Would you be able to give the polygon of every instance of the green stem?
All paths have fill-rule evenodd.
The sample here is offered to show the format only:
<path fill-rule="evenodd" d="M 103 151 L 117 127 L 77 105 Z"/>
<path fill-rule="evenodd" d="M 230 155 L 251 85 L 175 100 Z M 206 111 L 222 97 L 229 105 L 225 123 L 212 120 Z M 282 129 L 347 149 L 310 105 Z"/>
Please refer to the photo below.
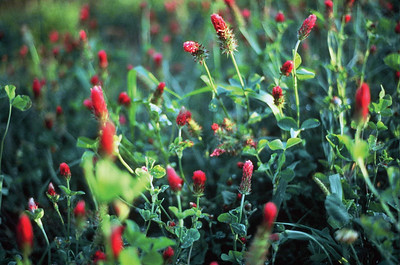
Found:
<path fill-rule="evenodd" d="M 296 43 L 295 48 L 293 51 L 293 63 L 294 65 L 293 70 L 294 86 L 296 103 L 297 115 L 297 126 L 300 127 L 300 107 L 298 91 L 296 68 L 295 64 L 295 60 L 298 48 L 301 41 L 299 39 Z"/>
<path fill-rule="evenodd" d="M 180 214 L 182 213 L 182 209 L 181 202 L 180 194 L 176 194 L 178 206 L 178 209 Z M 184 224 L 183 221 L 183 219 L 179 218 L 179 226 L 182 228 Z"/>
<path fill-rule="evenodd" d="M 154 197 L 158 195 L 152 195 L 152 201 L 151 212 L 151 216 L 154 212 L 155 203 L 156 198 L 157 197 Z M 147 234 L 151 224 L 151 218 L 148 222 L 148 223 L 145 234 L 146 236 Z"/>
<path fill-rule="evenodd" d="M 42 223 L 40 218 L 36 220 L 35 220 L 37 224 L 41 230 L 45 238 L 46 244 L 47 244 L 48 254 L 48 264 L 51 264 L 51 252 L 50 245 L 47 235 L 45 231 Z"/>
<path fill-rule="evenodd" d="M 67 254 L 68 264 L 70 260 L 69 260 L 70 242 L 70 231 L 71 213 L 71 196 L 67 195 L 67 207 L 68 211 L 67 220 L 67 227 L 68 245 Z M 71 180 L 67 179 L 67 187 L 69 191 L 70 189 L 70 181 Z"/>
<path fill-rule="evenodd" d="M 358 257 L 353 245 L 351 244 L 350 243 L 350 247 L 352 251 L 354 256 L 357 263 L 357 265 L 362 265 L 362 264 L 358 258 Z"/>
<path fill-rule="evenodd" d="M 56 211 L 57 212 L 63 226 L 64 226 L 64 222 L 60 212 L 59 209 L 58 204 L 54 202 L 54 207 Z"/>
<path fill-rule="evenodd" d="M 365 53 L 364 60 L 362 68 L 361 77 L 360 85 L 364 82 L 364 78 L 365 74 L 366 65 L 370 52 L 370 38 L 368 38 L 367 47 L 367 49 Z"/>
<path fill-rule="evenodd" d="M 245 194 L 242 194 L 241 202 L 240 206 L 239 221 L 238 223 L 240 224 L 241 223 L 243 208 L 245 196 Z"/>
<path fill-rule="evenodd" d="M 222 101 L 217 92 L 217 90 L 214 83 L 209 70 L 205 61 L 204 60 L 202 64 L 203 64 L 208 76 L 210 83 L 211 87 L 213 91 L 214 96 L 219 100 L 221 106 L 224 112 L 226 117 L 230 119 L 230 116 Z"/>
<path fill-rule="evenodd" d="M 124 166 L 131 174 L 134 174 L 134 172 L 132 168 L 126 163 L 120 154 L 119 152 L 118 154 L 118 158 L 119 160 Z"/>
<path fill-rule="evenodd" d="M 9 110 L 7 123 L 4 135 L 3 136 L 1 143 L 0 156 L 0 210 L 1 212 L 2 196 L 2 191 L 3 181 L 4 177 L 3 177 L 1 169 L 3 152 L 5 139 L 8 132 L 9 127 L 11 119 L 12 107 L 12 105 L 10 101 L 9 104 Z M 0 218 L 0 222 L 1 224 L 1 220 Z"/>
<path fill-rule="evenodd" d="M 244 97 L 245 97 L 247 108 L 247 116 L 249 119 L 250 115 L 250 109 L 249 100 L 247 94 L 245 92 L 245 88 L 243 80 L 241 74 L 237 65 L 237 63 L 235 58 L 233 52 L 231 52 L 230 55 L 236 71 L 239 78 L 240 83 L 242 88 Z"/>

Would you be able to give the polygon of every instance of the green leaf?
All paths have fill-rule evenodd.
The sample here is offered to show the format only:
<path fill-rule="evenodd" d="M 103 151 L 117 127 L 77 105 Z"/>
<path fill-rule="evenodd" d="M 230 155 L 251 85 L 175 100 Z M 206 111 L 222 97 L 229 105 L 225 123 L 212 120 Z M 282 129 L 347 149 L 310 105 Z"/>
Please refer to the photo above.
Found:
<path fill-rule="evenodd" d="M 186 235 L 184 235 L 181 242 L 182 242 L 181 248 L 187 248 L 191 246 L 194 242 L 200 239 L 200 234 L 197 229 L 193 228 L 192 228 L 187 231 Z"/>
<path fill-rule="evenodd" d="M 155 251 L 151 251 L 147 253 L 146 253 L 142 259 L 142 264 L 145 265 L 159 265 L 163 264 L 163 259 L 161 254 L 154 250 Z"/>
<path fill-rule="evenodd" d="M 141 263 L 137 254 L 137 249 L 132 247 L 130 247 L 123 249 L 120 253 L 119 257 L 119 261 L 121 265 L 140 265 Z"/>
<path fill-rule="evenodd" d="M 77 142 L 77 147 L 89 149 L 97 149 L 97 144 L 99 143 L 95 140 L 85 137 L 78 137 Z"/>
<path fill-rule="evenodd" d="M 340 175 L 338 174 L 336 174 L 334 175 L 329 176 L 330 187 L 331 191 L 332 194 L 336 194 L 341 201 L 342 201 L 343 197 L 342 192 L 343 194 L 341 181 L 340 179 Z"/>
<path fill-rule="evenodd" d="M 62 190 L 63 190 L 66 195 L 70 196 L 71 192 L 72 191 L 63 185 L 59 185 L 58 187 Z"/>
<path fill-rule="evenodd" d="M 24 111 L 29 110 L 32 105 L 31 98 L 30 100 L 29 96 L 23 95 L 19 95 L 15 97 L 12 102 L 13 107 L 14 107 L 22 111 Z"/>
<path fill-rule="evenodd" d="M 15 97 L 15 93 L 16 87 L 13 85 L 6 85 L 5 88 L 5 90 L 9 99 L 10 103 Z"/>
<path fill-rule="evenodd" d="M 226 223 L 230 224 L 239 222 L 238 221 L 238 218 L 230 213 L 223 213 L 219 215 L 217 219 L 220 222 Z"/>
<path fill-rule="evenodd" d="M 335 194 L 331 194 L 326 197 L 325 203 L 325 207 L 328 214 L 331 217 L 336 221 L 343 226 L 347 224 L 350 220 L 350 216 L 347 211 L 339 197 Z"/>
<path fill-rule="evenodd" d="M 281 119 L 280 119 L 277 124 L 282 130 L 286 131 L 290 131 L 291 128 L 294 128 L 292 129 L 297 130 L 298 128 L 297 123 L 293 118 L 289 117 L 285 117 Z"/>
<path fill-rule="evenodd" d="M 150 170 L 152 176 L 158 179 L 163 177 L 164 175 L 165 177 L 166 171 L 162 166 L 158 165 L 154 166 L 151 170 L 151 172 Z"/>
<path fill-rule="evenodd" d="M 400 54 L 396 53 L 394 53 L 387 55 L 384 59 L 384 63 L 391 68 L 396 71 L 400 70 Z"/>
<path fill-rule="evenodd" d="M 261 139 L 261 141 L 260 139 L 257 145 L 257 153 L 260 153 L 265 147 L 266 146 L 268 145 L 269 141 L 265 139 Z"/>
<path fill-rule="evenodd" d="M 298 138 L 291 138 L 289 139 L 288 139 L 285 150 L 290 148 L 291 147 L 292 147 L 302 142 L 302 139 Z"/>
<path fill-rule="evenodd" d="M 283 144 L 280 139 L 275 139 L 277 140 L 274 140 L 268 143 L 269 148 L 273 151 L 278 150 L 284 150 L 284 148 Z"/>
<path fill-rule="evenodd" d="M 306 130 L 304 129 L 309 129 L 318 127 L 320 125 L 320 121 L 319 123 L 318 119 L 311 118 L 306 120 L 301 124 L 301 129 Z"/>
<path fill-rule="evenodd" d="M 154 250 L 158 251 L 165 248 L 169 246 L 175 245 L 175 241 L 166 237 L 157 237 L 156 239 L 155 237 L 153 248 Z"/>
<path fill-rule="evenodd" d="M 300 68 L 296 71 L 296 75 L 299 80 L 304 80 L 311 79 L 315 77 L 315 72 L 313 70 L 304 68 L 302 68 L 304 67 Z"/>
<path fill-rule="evenodd" d="M 295 69 L 296 69 L 300 66 L 302 62 L 302 58 L 301 57 L 297 52 L 295 58 L 294 64 L 295 62 Z"/>
<path fill-rule="evenodd" d="M 169 210 L 179 219 L 181 219 L 181 214 L 179 212 L 178 208 L 174 206 L 169 206 Z"/>
<path fill-rule="evenodd" d="M 182 212 L 182 219 L 186 219 L 185 218 L 196 214 L 196 211 L 193 209 L 188 209 Z"/>
<path fill-rule="evenodd" d="M 244 224 L 234 223 L 232 224 L 231 225 L 231 226 L 234 232 L 235 233 L 241 236 L 246 236 L 247 232 L 246 234 L 246 228 Z"/>
<path fill-rule="evenodd" d="M 369 147 L 367 142 L 362 140 L 361 140 L 356 144 L 354 144 L 353 154 L 353 158 L 356 162 L 359 159 L 365 159 L 369 154 Z"/>

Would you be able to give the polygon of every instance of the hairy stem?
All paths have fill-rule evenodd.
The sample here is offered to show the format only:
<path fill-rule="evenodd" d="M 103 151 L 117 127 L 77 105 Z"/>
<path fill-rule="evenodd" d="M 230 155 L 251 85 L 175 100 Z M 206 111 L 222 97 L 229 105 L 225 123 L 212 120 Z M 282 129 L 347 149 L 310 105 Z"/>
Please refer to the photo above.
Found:
<path fill-rule="evenodd" d="M 239 78 L 240 83 L 242 88 L 244 97 L 245 97 L 247 108 L 247 118 L 251 117 L 250 116 L 250 109 L 249 100 L 247 94 L 245 92 L 245 88 L 243 80 L 241 74 L 237 65 L 237 63 L 233 53 L 231 51 L 230 55 L 236 71 Z"/>
<path fill-rule="evenodd" d="M 294 65 L 293 70 L 294 86 L 296 103 L 297 115 L 297 126 L 300 127 L 300 107 L 298 91 L 296 68 L 295 64 L 295 60 L 298 48 L 301 41 L 299 39 L 296 43 L 295 48 L 293 51 L 293 63 Z"/>

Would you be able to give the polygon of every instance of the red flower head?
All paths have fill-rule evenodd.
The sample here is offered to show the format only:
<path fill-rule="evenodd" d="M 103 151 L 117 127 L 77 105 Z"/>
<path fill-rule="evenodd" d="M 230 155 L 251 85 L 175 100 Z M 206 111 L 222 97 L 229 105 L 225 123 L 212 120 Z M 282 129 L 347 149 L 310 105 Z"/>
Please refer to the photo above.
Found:
<path fill-rule="evenodd" d="M 107 54 L 104 50 L 101 50 L 98 52 L 99 66 L 104 69 L 107 68 L 108 65 Z"/>
<path fill-rule="evenodd" d="M 121 105 L 125 105 L 123 106 L 129 107 L 131 103 L 131 99 L 130 98 L 126 92 L 122 92 L 119 94 L 118 103 Z"/>
<path fill-rule="evenodd" d="M 223 52 L 227 54 L 232 53 L 236 50 L 237 46 L 237 42 L 232 31 L 227 25 L 224 20 L 220 15 L 214 13 L 214 14 L 211 15 L 211 21 L 217 34 L 220 41 L 220 48 Z"/>
<path fill-rule="evenodd" d="M 74 214 L 75 218 L 84 218 L 85 216 L 85 202 L 84 200 L 80 200 L 77 204 L 75 208 L 74 209 Z"/>
<path fill-rule="evenodd" d="M 160 95 L 162 95 L 164 91 L 165 86 L 165 82 L 160 82 L 157 87 L 157 91 L 158 91 Z"/>
<path fill-rule="evenodd" d="M 89 19 L 89 10 L 90 12 L 89 6 L 90 5 L 87 4 L 83 5 L 80 11 L 80 20 L 83 22 Z"/>
<path fill-rule="evenodd" d="M 36 98 L 40 97 L 41 91 L 41 86 L 42 88 L 40 81 L 36 78 L 34 78 L 32 86 L 33 93 L 35 98 Z"/>
<path fill-rule="evenodd" d="M 253 172 L 253 163 L 249 160 L 248 160 L 244 163 L 243 168 L 243 174 L 241 182 L 239 189 L 239 192 L 243 194 L 247 194 L 250 193 L 251 189 L 251 180 Z"/>
<path fill-rule="evenodd" d="M 282 75 L 289 76 L 290 73 L 292 72 L 294 65 L 293 61 L 292 61 L 289 60 L 285 62 L 280 69 Z"/>
<path fill-rule="evenodd" d="M 80 30 L 79 34 L 80 38 L 80 39 L 82 42 L 86 42 L 87 40 L 87 35 L 85 31 L 84 30 Z"/>
<path fill-rule="evenodd" d="M 118 259 L 119 255 L 123 248 L 123 243 L 122 236 L 124 229 L 124 227 L 122 226 L 117 226 L 112 229 L 111 238 L 110 236 L 111 246 L 112 251 L 115 259 Z"/>
<path fill-rule="evenodd" d="M 161 97 L 164 91 L 165 86 L 165 82 L 160 82 L 157 87 L 153 94 L 152 98 L 151 99 L 151 103 L 158 105 L 156 104 L 158 104 Z"/>
<path fill-rule="evenodd" d="M 298 38 L 299 40 L 303 40 L 307 38 L 309 35 L 312 29 L 315 25 L 317 18 L 314 14 L 313 14 L 304 20 L 304 21 L 302 25 L 298 31 Z"/>
<path fill-rule="evenodd" d="M 366 120 L 369 110 L 369 106 L 371 98 L 370 93 L 370 89 L 367 83 L 362 83 L 362 84 L 359 89 L 357 89 L 355 97 L 356 97 L 356 112 L 363 117 L 364 120 Z"/>
<path fill-rule="evenodd" d="M 237 166 L 239 169 L 243 169 L 244 163 L 239 161 L 238 163 L 237 161 Z"/>
<path fill-rule="evenodd" d="M 57 116 L 61 116 L 63 114 L 63 110 L 61 106 L 58 105 L 56 108 L 56 112 Z"/>
<path fill-rule="evenodd" d="M 51 196 L 56 196 L 57 194 L 53 185 L 51 181 L 49 184 L 47 193 Z"/>
<path fill-rule="evenodd" d="M 224 0 L 226 5 L 229 6 L 231 6 L 235 4 L 235 0 Z"/>
<path fill-rule="evenodd" d="M 251 11 L 249 9 L 245 8 L 246 9 L 243 9 L 241 13 L 242 13 L 243 18 L 247 20 L 249 19 L 251 15 Z"/>
<path fill-rule="evenodd" d="M 115 145 L 114 140 L 115 132 L 116 132 L 114 124 L 112 122 L 108 121 L 103 125 L 101 129 L 100 142 L 100 148 L 103 153 L 110 157 L 114 157 Z"/>
<path fill-rule="evenodd" d="M 200 46 L 199 43 L 192 41 L 187 41 L 183 43 L 183 47 L 185 52 L 192 53 L 192 54 L 197 52 L 198 51 Z"/>
<path fill-rule="evenodd" d="M 346 14 L 345 17 L 345 24 L 349 23 L 351 21 L 352 17 L 350 14 Z"/>
<path fill-rule="evenodd" d="M 28 46 L 26 45 L 24 45 L 20 48 L 19 53 L 22 58 L 23 58 L 27 55 L 28 51 Z"/>
<path fill-rule="evenodd" d="M 62 163 L 61 163 L 59 167 L 61 176 L 65 177 L 68 181 L 71 177 L 71 172 L 69 166 L 64 162 Z"/>
<path fill-rule="evenodd" d="M 400 21 L 398 22 L 397 23 L 395 27 L 395 33 L 400 34 Z"/>
<path fill-rule="evenodd" d="M 215 156 L 217 157 L 221 155 L 226 152 L 226 150 L 219 148 L 215 148 L 217 149 L 214 149 L 212 153 L 211 152 L 210 157 L 214 157 Z"/>
<path fill-rule="evenodd" d="M 108 119 L 108 112 L 106 103 L 104 97 L 102 88 L 99 86 L 94 86 L 91 90 L 91 99 L 94 113 L 96 117 L 100 118 L 100 120 L 104 122 L 104 121 Z"/>
<path fill-rule="evenodd" d="M 183 184 L 183 179 L 180 178 L 175 171 L 171 166 L 167 166 L 167 176 L 168 182 L 170 187 L 173 192 L 177 192 L 181 191 Z"/>
<path fill-rule="evenodd" d="M 187 41 L 183 43 L 183 45 L 184 51 L 189 53 L 193 56 L 195 61 L 198 61 L 201 65 L 205 59 L 207 58 L 207 52 L 203 46 L 203 45 L 200 44 L 194 41 Z"/>
<path fill-rule="evenodd" d="M 400 71 L 396 71 L 395 74 L 395 79 L 397 83 L 400 79 Z"/>
<path fill-rule="evenodd" d="M 214 261 L 209 264 L 210 265 L 219 265 L 218 262 Z"/>
<path fill-rule="evenodd" d="M 153 56 L 153 60 L 156 66 L 156 67 L 160 67 L 161 66 L 163 57 L 161 53 L 155 53 Z"/>
<path fill-rule="evenodd" d="M 93 263 L 96 264 L 100 261 L 106 261 L 106 254 L 103 252 L 99 250 L 97 250 L 93 257 Z"/>
<path fill-rule="evenodd" d="M 171 248 L 170 246 L 166 248 L 163 253 L 163 259 L 166 261 L 170 260 L 174 255 L 174 251 L 172 247 Z"/>
<path fill-rule="evenodd" d="M 283 13 L 282 12 L 278 12 L 275 17 L 275 21 L 279 23 L 281 23 L 285 21 L 285 17 Z"/>
<path fill-rule="evenodd" d="M 59 35 L 58 31 L 54 30 L 52 31 L 51 31 L 49 35 L 49 39 L 51 43 L 56 43 L 59 39 Z"/>
<path fill-rule="evenodd" d="M 100 81 L 98 75 L 95 75 L 91 77 L 90 81 L 93 86 L 99 85 L 100 83 Z"/>
<path fill-rule="evenodd" d="M 30 219 L 29 218 L 25 213 L 24 213 L 20 215 L 18 223 L 16 227 L 17 238 L 18 244 L 21 250 L 28 255 L 29 255 L 32 249 L 33 245 L 33 231 Z"/>
<path fill-rule="evenodd" d="M 193 182 L 193 189 L 195 194 L 199 195 L 203 193 L 204 191 L 206 179 L 206 176 L 204 172 L 200 170 L 198 170 L 193 173 L 193 178 L 192 176 Z"/>
<path fill-rule="evenodd" d="M 272 227 L 277 215 L 277 209 L 276 205 L 272 202 L 268 202 L 264 207 L 264 223 L 267 229 L 270 230 L 271 230 Z"/>
<path fill-rule="evenodd" d="M 282 89 L 280 86 L 277 86 L 273 87 L 272 91 L 272 95 L 274 99 L 274 103 L 276 106 L 280 106 L 282 105 L 284 101 Z"/>
<path fill-rule="evenodd" d="M 219 127 L 220 126 L 216 123 L 213 123 L 211 126 L 211 128 L 214 132 L 215 133 L 218 131 Z"/>
<path fill-rule="evenodd" d="M 31 197 L 28 202 L 28 210 L 32 213 L 34 213 L 38 208 L 38 206 L 32 197 Z"/>
<path fill-rule="evenodd" d="M 184 126 L 191 118 L 191 112 L 186 110 L 184 107 L 182 107 L 176 119 L 176 122 L 178 126 Z"/>
<path fill-rule="evenodd" d="M 333 11 L 333 2 L 331 0 L 327 0 L 323 3 L 325 4 L 325 9 L 327 14 L 331 14 Z"/>

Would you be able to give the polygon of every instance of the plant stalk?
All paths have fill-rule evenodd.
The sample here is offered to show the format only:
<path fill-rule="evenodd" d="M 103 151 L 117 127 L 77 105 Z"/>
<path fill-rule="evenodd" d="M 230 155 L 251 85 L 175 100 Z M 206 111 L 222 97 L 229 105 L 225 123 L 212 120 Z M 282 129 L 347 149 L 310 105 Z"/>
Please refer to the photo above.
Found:
<path fill-rule="evenodd" d="M 293 70 L 294 86 L 296 103 L 297 115 L 297 126 L 300 127 L 300 107 L 298 91 L 297 78 L 295 60 L 297 52 L 299 46 L 301 41 L 299 39 L 296 43 L 295 48 L 293 51 L 293 63 L 294 65 Z"/>
<path fill-rule="evenodd" d="M 3 181 L 4 177 L 3 177 L 1 169 L 2 163 L 2 158 L 3 154 L 4 146 L 5 139 L 8 132 L 9 127 L 11 119 L 12 107 L 12 105 L 10 101 L 9 104 L 9 110 L 7 122 L 6 128 L 1 142 L 0 157 L 0 213 L 1 211 L 2 197 L 2 193 Z M 0 222 L 1 224 L 1 220 L 0 218 Z"/>
<path fill-rule="evenodd" d="M 242 88 L 244 97 L 245 97 L 247 108 L 247 116 L 248 120 L 250 116 L 250 109 L 249 100 L 247 94 L 245 92 L 245 88 L 243 80 L 241 74 L 237 65 L 236 59 L 235 58 L 233 52 L 231 52 L 230 55 L 231 58 L 238 76 L 239 78 L 240 83 Z"/>

